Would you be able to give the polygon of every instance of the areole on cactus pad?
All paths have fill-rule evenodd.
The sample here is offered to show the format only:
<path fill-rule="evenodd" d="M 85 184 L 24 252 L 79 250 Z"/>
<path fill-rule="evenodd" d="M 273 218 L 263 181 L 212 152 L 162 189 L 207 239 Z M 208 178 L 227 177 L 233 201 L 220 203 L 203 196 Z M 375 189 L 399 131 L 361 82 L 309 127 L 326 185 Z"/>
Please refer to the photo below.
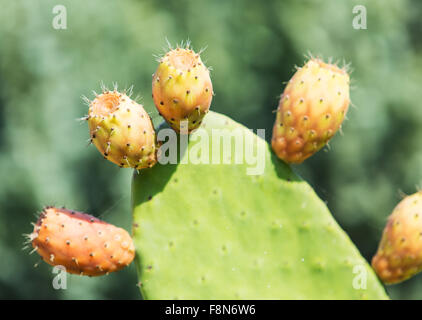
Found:
<path fill-rule="evenodd" d="M 137 256 L 136 260 L 140 289 L 145 299 L 388 299 L 374 272 L 333 218 L 325 205 L 307 183 L 294 174 L 288 166 L 273 155 L 268 144 L 245 127 L 225 116 L 211 111 L 205 118 L 201 127 L 190 135 L 188 146 L 178 164 L 157 165 L 134 174 L 132 186 L 133 216 L 133 235 Z M 246 175 L 247 164 L 223 164 L 183 164 L 186 158 L 200 141 L 203 129 L 211 138 L 213 130 L 225 130 L 232 143 L 232 159 L 240 152 L 235 146 L 237 135 L 241 135 L 256 148 L 261 147 L 265 150 L 265 172 L 261 175 Z M 206 153 L 212 154 L 210 142 L 210 149 Z"/>

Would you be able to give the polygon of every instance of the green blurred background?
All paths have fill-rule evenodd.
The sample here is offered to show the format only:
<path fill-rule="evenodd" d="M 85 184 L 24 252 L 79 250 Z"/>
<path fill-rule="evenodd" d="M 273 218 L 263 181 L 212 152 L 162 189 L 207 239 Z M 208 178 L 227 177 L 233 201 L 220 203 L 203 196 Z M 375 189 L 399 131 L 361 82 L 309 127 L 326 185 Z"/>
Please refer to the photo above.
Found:
<path fill-rule="evenodd" d="M 93 96 L 91 90 L 100 91 L 100 80 L 109 86 L 115 80 L 122 88 L 134 84 L 134 93 L 143 96 L 141 101 L 156 123 L 160 121 L 151 98 L 151 76 L 157 66 L 153 54 L 162 54 L 167 39 L 174 44 L 190 38 L 195 50 L 208 46 L 202 56 L 205 63 L 213 67 L 212 76 L 215 93 L 212 110 L 224 113 L 254 129 L 265 127 L 269 141 L 279 95 L 297 65 L 301 65 L 307 52 L 352 62 L 353 104 L 343 128 L 344 135 L 337 134 L 328 147 L 295 169 L 312 185 L 368 261 L 376 250 L 386 218 L 400 198 L 400 192 L 413 193 L 422 181 L 422 2 L 418 0 L 339 1 L 225 0 L 202 1 L 198 0 L 114 0 L 0 0 L 0 299 L 139 299 L 134 264 L 121 272 L 100 278 L 68 277 L 67 290 L 53 290 L 51 268 L 44 263 L 34 268 L 39 258 L 23 250 L 23 234 L 32 231 L 31 223 L 44 205 L 53 204 L 88 212 L 130 230 L 130 190 L 131 170 L 121 169 L 104 160 L 93 146 L 87 148 L 88 126 L 75 120 L 88 113 L 80 95 Z M 386 288 L 393 299 L 422 299 L 422 275 L 401 284 Z M 62 3 L 67 9 L 67 30 L 56 30 L 52 27 L 53 7 Z M 360 4 L 367 7 L 367 30 L 356 30 L 352 28 L 353 7 Z"/>

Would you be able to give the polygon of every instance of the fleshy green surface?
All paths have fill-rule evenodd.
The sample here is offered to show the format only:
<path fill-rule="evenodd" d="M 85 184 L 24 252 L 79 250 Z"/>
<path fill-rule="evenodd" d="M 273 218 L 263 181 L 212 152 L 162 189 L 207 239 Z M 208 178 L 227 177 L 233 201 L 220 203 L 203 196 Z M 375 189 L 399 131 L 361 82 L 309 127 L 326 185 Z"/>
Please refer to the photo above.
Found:
<path fill-rule="evenodd" d="M 132 194 L 134 218 L 133 233 L 137 255 L 136 261 L 141 291 L 145 299 L 384 299 L 388 297 L 371 269 L 347 236 L 337 224 L 324 204 L 309 185 L 296 176 L 287 165 L 276 158 L 265 141 L 258 138 L 252 141 L 265 149 L 265 174 L 255 176 L 246 174 L 247 164 L 198 164 L 158 165 L 134 175 Z M 211 112 L 205 118 L 202 127 L 211 135 L 211 128 L 239 129 L 248 137 L 257 137 L 244 127 L 225 116 Z M 355 289 L 352 283 L 363 284 L 354 278 L 360 275 L 363 269 L 367 276 L 366 289 Z M 198 132 L 191 135 L 188 150 L 198 142 L 191 140 Z M 184 152 L 185 159 L 188 152 Z"/>

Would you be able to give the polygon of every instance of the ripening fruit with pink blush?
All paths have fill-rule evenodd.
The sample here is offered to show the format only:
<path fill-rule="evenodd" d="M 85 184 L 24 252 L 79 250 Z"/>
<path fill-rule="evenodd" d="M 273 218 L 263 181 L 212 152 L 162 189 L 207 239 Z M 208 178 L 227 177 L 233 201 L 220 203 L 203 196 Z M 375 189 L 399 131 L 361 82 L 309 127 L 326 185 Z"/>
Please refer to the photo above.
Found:
<path fill-rule="evenodd" d="M 40 215 L 38 220 L 34 226 L 34 231 L 27 236 L 34 249 L 42 258 L 47 263 L 54 266 L 60 265 L 65 267 L 68 273 L 92 276 L 99 276 L 120 270 L 128 265 L 133 261 L 135 253 L 134 245 L 130 236 L 125 230 L 105 222 L 88 214 L 62 208 L 46 207 Z"/>
<path fill-rule="evenodd" d="M 389 217 L 382 236 L 377 253 L 372 260 L 372 265 L 381 280 L 387 284 L 392 284 L 401 282 L 413 276 L 422 271 L 422 190 L 412 195 L 405 197 L 395 208 Z"/>
<path fill-rule="evenodd" d="M 273 128 L 272 147 L 278 157 L 288 163 L 300 163 L 324 147 L 340 128 L 348 109 L 350 101 L 350 79 L 347 71 L 332 64 L 328 64 L 319 59 L 311 58 L 303 67 L 299 68 L 288 83 L 280 99 L 277 111 L 275 124 Z"/>

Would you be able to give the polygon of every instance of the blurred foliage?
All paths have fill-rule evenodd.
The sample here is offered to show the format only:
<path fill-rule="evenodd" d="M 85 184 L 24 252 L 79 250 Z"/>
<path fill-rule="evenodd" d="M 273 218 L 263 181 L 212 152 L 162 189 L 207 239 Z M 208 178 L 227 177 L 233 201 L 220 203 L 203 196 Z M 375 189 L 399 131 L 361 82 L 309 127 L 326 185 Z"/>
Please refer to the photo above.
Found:
<path fill-rule="evenodd" d="M 212 109 L 226 114 L 254 129 L 265 127 L 269 141 L 278 97 L 297 64 L 301 65 L 307 52 L 352 62 L 354 88 L 352 95 L 353 104 L 343 128 L 344 135 L 338 134 L 326 149 L 294 169 L 311 183 L 366 258 L 370 260 L 376 249 L 386 218 L 400 198 L 399 192 L 413 193 L 422 180 L 422 21 L 422 3 L 417 0 L 304 1 L 294 0 L 235 0 L 231 1 L 167 0 L 118 1 L 104 0 L 0 0 L 0 177 L 0 298 L 51 299 L 140 298 L 136 285 L 137 279 L 133 265 L 122 272 L 99 278 L 69 277 L 67 290 L 54 290 L 51 285 L 53 275 L 50 267 L 43 263 L 33 269 L 39 258 L 22 250 L 23 233 L 29 233 L 37 211 L 47 204 L 62 205 L 90 213 L 130 230 L 130 170 L 122 170 L 104 160 L 94 147 L 87 147 L 87 125 L 76 120 L 86 114 L 87 108 L 82 102 L 81 95 L 93 96 L 91 90 L 99 90 L 101 81 L 110 86 L 115 80 L 122 88 L 134 84 L 134 92 L 143 95 L 142 102 L 156 123 L 160 121 L 151 99 L 151 75 L 157 67 L 152 54 L 162 54 L 167 39 L 174 44 L 190 38 L 195 49 L 207 47 L 202 59 L 213 68 L 212 76 L 215 92 Z M 402 284 L 387 288 L 392 298 L 422 299 L 422 275 Z M 61 3 L 67 7 L 67 30 L 52 29 L 52 7 Z M 368 15 L 368 30 L 353 30 L 353 7 L 358 4 L 366 5 Z"/>

